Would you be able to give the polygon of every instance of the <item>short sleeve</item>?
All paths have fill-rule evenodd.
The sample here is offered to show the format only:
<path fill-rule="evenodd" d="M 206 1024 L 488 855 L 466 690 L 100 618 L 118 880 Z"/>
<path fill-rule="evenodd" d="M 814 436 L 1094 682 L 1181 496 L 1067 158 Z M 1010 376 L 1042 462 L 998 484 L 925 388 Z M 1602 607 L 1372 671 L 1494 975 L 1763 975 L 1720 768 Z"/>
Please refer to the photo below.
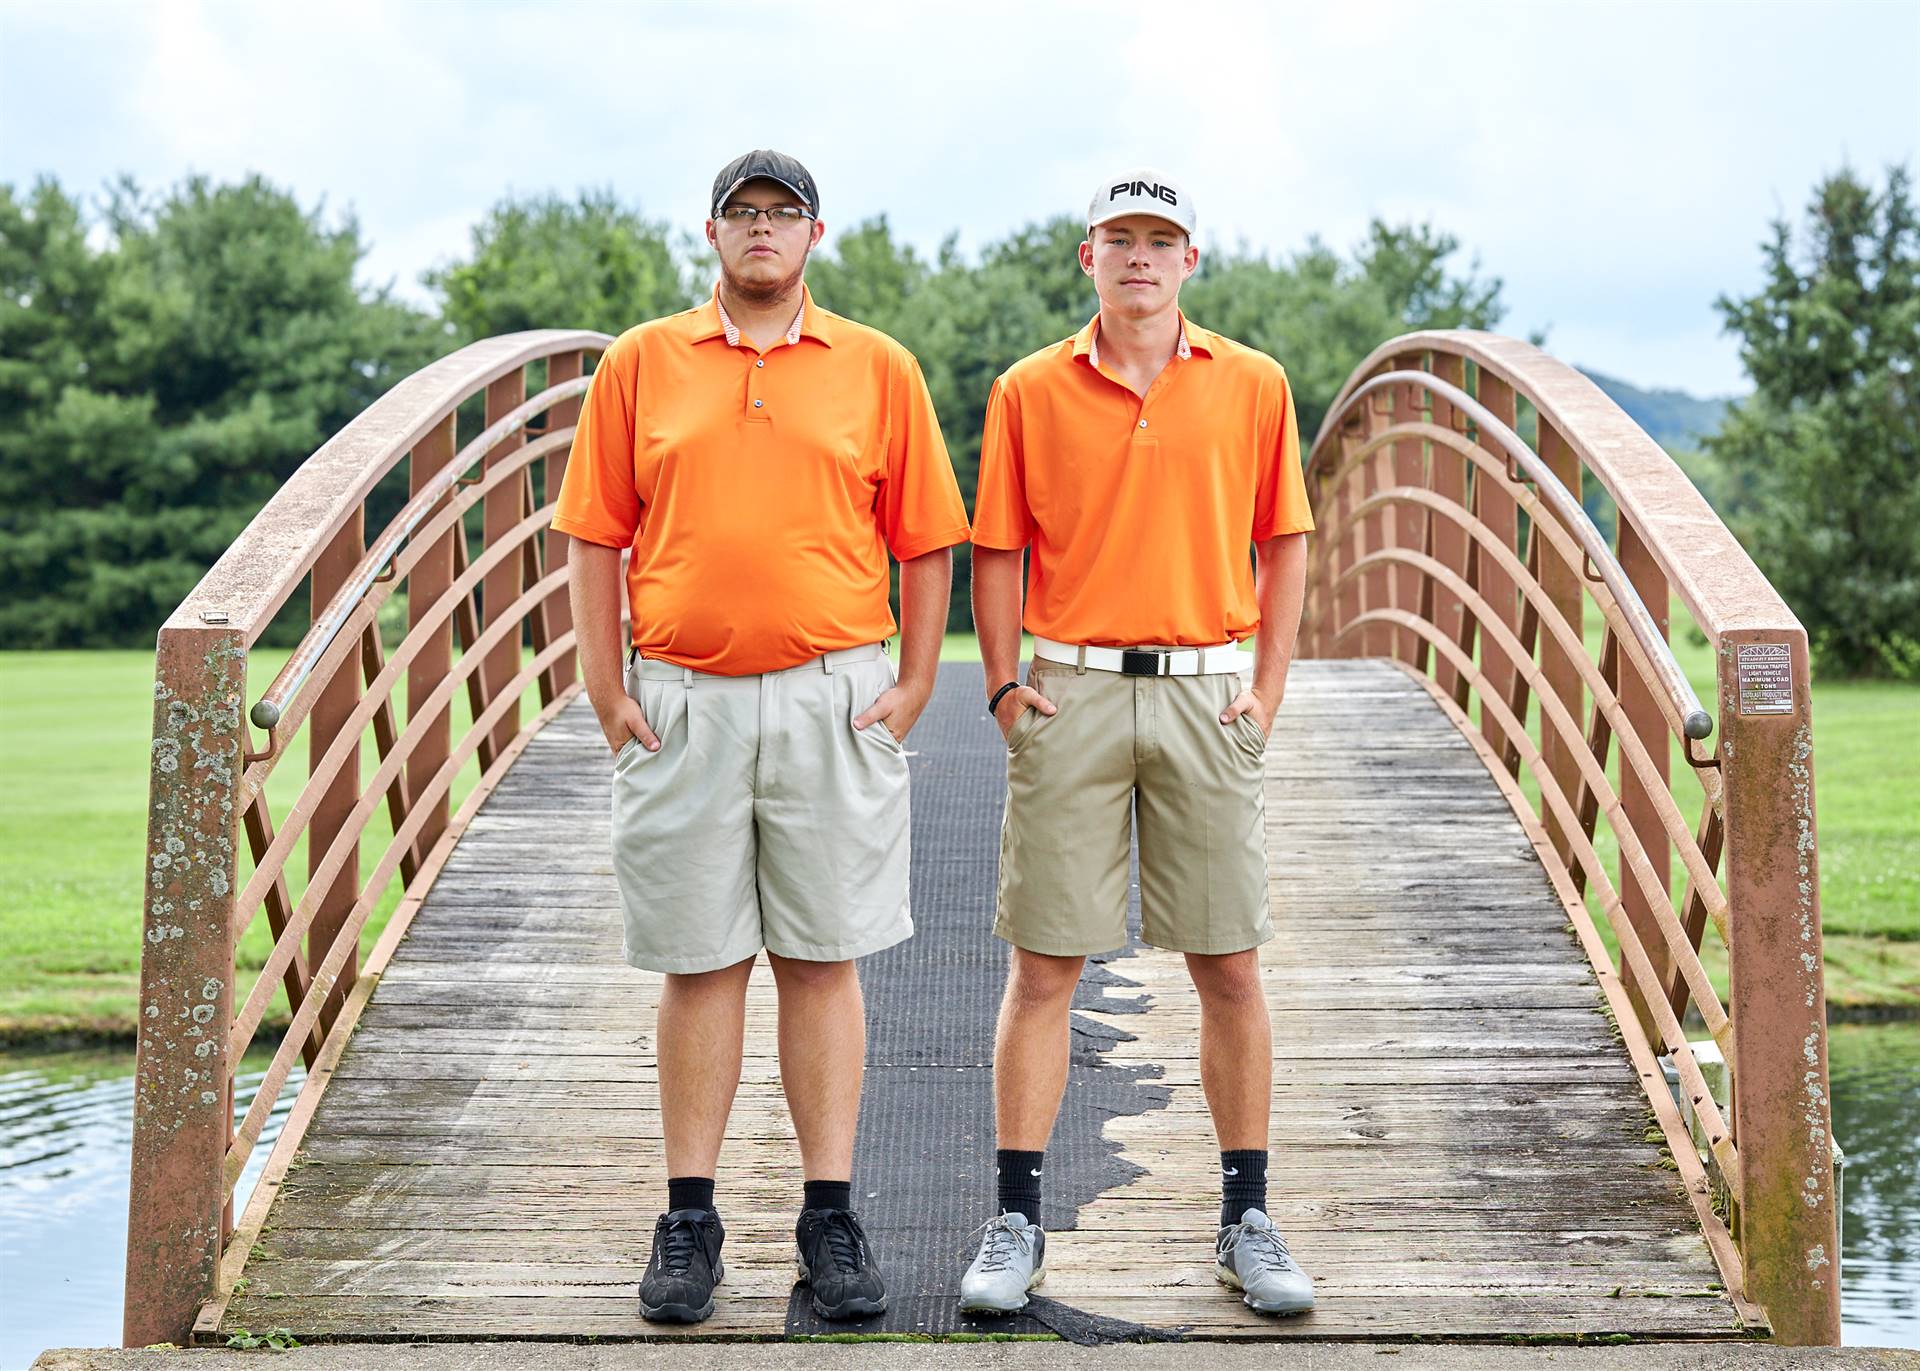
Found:
<path fill-rule="evenodd" d="M 965 508 L 924 377 L 916 360 L 903 352 L 891 367 L 886 475 L 879 499 L 880 530 L 894 559 L 904 561 L 966 541 L 969 533 Z"/>
<path fill-rule="evenodd" d="M 595 371 L 578 419 L 552 526 L 556 531 L 593 543 L 617 547 L 629 546 L 640 521 L 641 505 L 634 483 L 634 409 L 638 374 L 638 344 L 623 336 L 608 347 Z"/>
<path fill-rule="evenodd" d="M 1313 530 L 1314 522 L 1305 489 L 1296 410 L 1290 384 L 1282 372 L 1268 398 L 1263 398 L 1258 429 L 1259 462 L 1252 535 L 1254 541 L 1263 541 L 1286 534 Z"/>
<path fill-rule="evenodd" d="M 1003 375 L 995 381 L 989 396 L 982 439 L 974 517 L 974 542 L 981 547 L 1004 550 L 1023 549 L 1032 541 L 1034 525 L 1026 493 L 1020 417 L 1017 399 Z"/>

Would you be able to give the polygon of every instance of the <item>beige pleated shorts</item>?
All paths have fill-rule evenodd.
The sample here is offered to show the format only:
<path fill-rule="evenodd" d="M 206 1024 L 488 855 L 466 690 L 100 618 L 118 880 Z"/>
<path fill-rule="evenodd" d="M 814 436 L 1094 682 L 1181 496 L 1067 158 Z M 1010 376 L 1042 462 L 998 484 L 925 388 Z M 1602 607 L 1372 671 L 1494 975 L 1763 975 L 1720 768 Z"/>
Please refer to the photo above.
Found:
<path fill-rule="evenodd" d="M 629 665 L 625 684 L 662 743 L 656 753 L 631 740 L 615 758 L 611 793 L 614 864 L 622 901 L 626 960 L 637 967 L 679 975 L 720 969 L 766 950 L 786 958 L 839 962 L 880 950 L 910 937 L 908 763 L 903 749 L 882 722 L 856 732 L 851 722 L 896 680 L 882 644 L 840 651 L 784 671 L 723 677 L 644 658 Z"/>
<path fill-rule="evenodd" d="M 1057 707 L 1050 717 L 1030 708 L 1015 721 L 1008 742 L 1008 783 L 995 933 L 1022 949 L 1049 955 L 1087 955 L 1125 946 L 1130 842 L 1137 825 L 1143 941 L 1181 953 L 1220 954 L 1250 949 L 1272 938 L 1265 835 L 1264 786 L 1265 735 L 1249 713 L 1224 726 L 1218 718 L 1242 687 L 1241 676 L 1137 677 L 1038 660 L 1027 682 Z"/>

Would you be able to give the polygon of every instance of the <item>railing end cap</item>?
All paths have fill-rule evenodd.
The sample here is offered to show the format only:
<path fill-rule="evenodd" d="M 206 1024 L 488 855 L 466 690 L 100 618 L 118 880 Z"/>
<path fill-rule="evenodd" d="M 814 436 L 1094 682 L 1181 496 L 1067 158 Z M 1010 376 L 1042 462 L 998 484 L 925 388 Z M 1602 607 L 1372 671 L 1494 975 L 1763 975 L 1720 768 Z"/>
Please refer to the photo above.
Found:
<path fill-rule="evenodd" d="M 279 706 L 268 700 L 263 699 L 252 706 L 249 716 L 254 725 L 263 729 L 272 729 L 279 721 L 282 714 Z"/>
<path fill-rule="evenodd" d="M 1712 734 L 1714 726 L 1713 718 L 1703 709 L 1697 709 L 1689 712 L 1684 722 L 1685 737 L 1695 740 L 1704 740 Z"/>

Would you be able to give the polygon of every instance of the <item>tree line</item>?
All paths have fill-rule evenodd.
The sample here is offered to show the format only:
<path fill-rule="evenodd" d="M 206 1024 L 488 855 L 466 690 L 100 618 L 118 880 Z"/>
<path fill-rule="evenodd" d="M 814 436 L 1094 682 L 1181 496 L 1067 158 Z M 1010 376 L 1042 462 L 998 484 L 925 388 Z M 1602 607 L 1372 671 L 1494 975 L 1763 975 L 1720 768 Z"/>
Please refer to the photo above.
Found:
<path fill-rule="evenodd" d="M 0 648 L 144 645 L 210 563 L 306 456 L 405 374 L 472 339 L 530 327 L 586 327 L 610 333 L 697 302 L 714 278 L 704 243 L 607 192 L 505 198 L 475 226 L 465 255 L 425 275 L 431 308 L 356 279 L 367 246 L 354 217 L 305 208 L 290 192 L 257 177 L 226 185 L 195 177 L 156 195 L 122 181 L 91 207 L 47 177 L 27 188 L 0 185 Z M 929 255 L 896 237 L 884 216 L 852 225 L 815 254 L 807 279 L 821 305 L 890 332 L 920 358 L 964 492 L 972 494 L 985 401 L 992 379 L 1016 358 L 1078 330 L 1098 306 L 1074 254 L 1084 227 L 1065 214 L 1023 227 L 969 255 L 951 237 Z M 1244 247 L 1204 255 L 1181 301 L 1194 320 L 1269 352 L 1288 366 L 1307 442 L 1351 369 L 1381 340 L 1416 327 L 1495 327 L 1503 317 L 1502 284 L 1432 225 L 1378 222 L 1346 253 L 1317 240 L 1284 258 Z M 1912 380 L 1912 340 L 1883 325 L 1853 361 L 1882 420 L 1868 420 L 1843 400 L 1808 400 L 1795 386 L 1852 396 L 1847 357 L 1827 357 L 1824 370 L 1771 364 L 1776 351 L 1808 346 L 1802 330 L 1766 336 L 1779 311 L 1912 309 L 1912 205 L 1898 173 L 1884 194 L 1837 198 L 1828 238 L 1879 242 L 1864 252 L 1872 289 L 1722 303 L 1760 390 L 1711 449 L 1728 494 L 1762 511 L 1797 498 L 1776 472 L 1809 445 L 1841 464 L 1869 422 L 1895 421 Z M 1869 661 L 1849 642 L 1827 654 L 1850 669 L 1920 669 L 1879 630 Z M 1920 582 L 1910 531 L 1903 564 L 1896 536 L 1876 544 L 1871 573 Z M 1877 498 L 1894 486 L 1897 444 L 1874 470 Z M 1764 517 L 1755 555 L 1781 543 Z M 1781 556 L 1806 560 L 1805 538 L 1781 546 Z M 1899 592 L 1874 622 L 1899 620 Z M 965 594 L 956 594 L 954 626 L 966 623 Z"/>

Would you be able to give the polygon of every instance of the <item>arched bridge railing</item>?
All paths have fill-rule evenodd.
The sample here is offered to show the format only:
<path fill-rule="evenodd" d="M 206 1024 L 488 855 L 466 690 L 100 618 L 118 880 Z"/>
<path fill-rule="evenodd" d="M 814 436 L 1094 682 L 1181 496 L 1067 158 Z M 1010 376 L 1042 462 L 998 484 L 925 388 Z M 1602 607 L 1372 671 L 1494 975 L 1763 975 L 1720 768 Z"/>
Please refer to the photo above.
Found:
<path fill-rule="evenodd" d="M 186 1341 L 201 1307 L 236 1276 L 272 1189 L 378 974 L 470 815 L 533 732 L 577 692 L 563 537 L 549 527 L 585 382 L 585 360 L 609 341 L 599 333 L 551 330 L 496 337 L 457 351 L 404 380 L 311 456 L 247 527 L 160 631 L 157 653 L 124 1337 L 128 1345 Z M 312 625 L 290 658 L 248 707 L 248 663 L 255 643 L 305 583 Z M 237 1235 L 231 1196 L 296 1062 L 309 1073 Z M 290 1021 L 245 1117 L 234 1121 L 234 1072 L 282 993 Z M 272 944 L 257 975 L 239 975 L 235 949 L 263 913 Z M 400 501 L 381 482 L 405 461 L 409 495 L 368 540 L 369 512 Z M 361 932 L 397 883 L 399 901 L 380 939 L 361 961 Z M 456 425 L 469 401 L 484 409 L 483 432 L 460 445 Z M 268 804 L 272 792 L 296 797 L 277 816 Z M 537 691 L 535 717 L 522 720 L 522 699 Z M 467 728 L 455 737 L 456 703 L 464 703 Z M 529 370 L 545 387 L 528 399 Z"/>
<path fill-rule="evenodd" d="M 1836 1199 L 1831 1156 L 1806 633 L 1677 465 L 1586 377 L 1523 342 L 1481 332 L 1408 334 L 1381 347 L 1353 374 L 1330 411 L 1307 460 L 1307 481 L 1321 527 L 1310 564 L 1302 655 L 1390 657 L 1418 678 L 1471 741 L 1521 812 L 1601 985 L 1731 1292 L 1763 1307 L 1779 1339 L 1806 1344 L 1840 1341 Z M 1715 649 L 1715 701 L 1705 708 L 1667 645 L 1674 601 Z M 1597 482 L 1617 509 L 1611 545 L 1582 508 L 1581 491 Z M 1729 992 L 1723 1001 L 1708 970 L 1723 963 Z M 1687 1035 L 1695 1017 L 1711 1047 L 1695 1048 Z M 1723 1063 L 1731 1091 L 1713 1089 Z M 1679 1104 L 1662 1072 L 1677 1072 Z"/>

